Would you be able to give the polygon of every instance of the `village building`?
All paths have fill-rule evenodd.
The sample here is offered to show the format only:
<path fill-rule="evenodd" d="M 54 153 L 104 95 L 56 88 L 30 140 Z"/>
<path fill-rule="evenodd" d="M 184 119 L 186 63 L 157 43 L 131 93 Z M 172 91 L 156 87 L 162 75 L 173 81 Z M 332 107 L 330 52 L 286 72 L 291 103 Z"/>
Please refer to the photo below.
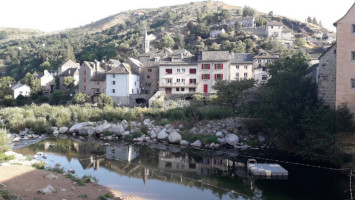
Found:
<path fill-rule="evenodd" d="M 201 51 L 198 56 L 197 77 L 197 84 L 196 93 L 214 93 L 216 92 L 212 87 L 217 80 L 229 80 L 229 67 L 231 58 L 231 54 L 227 51 Z"/>
<path fill-rule="evenodd" d="M 78 91 L 81 92 L 87 93 L 89 96 L 93 97 L 98 88 L 97 86 L 97 82 L 101 82 L 103 81 L 98 81 L 92 82 L 91 80 L 96 76 L 101 73 L 103 73 L 106 71 L 102 68 L 105 64 L 98 61 L 92 62 L 84 61 L 80 68 L 79 69 L 79 87 Z"/>
<path fill-rule="evenodd" d="M 48 94 L 54 91 L 55 89 L 55 84 L 56 86 L 55 80 L 55 76 L 51 73 L 47 71 L 49 70 L 44 70 L 44 74 L 39 77 L 41 86 L 41 88 L 44 94 Z"/>
<path fill-rule="evenodd" d="M 232 57 L 230 63 L 230 74 L 229 80 L 231 80 L 250 79 L 254 78 L 253 73 L 253 55 L 249 53 L 235 53 Z"/>
<path fill-rule="evenodd" d="M 74 87 L 77 87 L 79 83 L 79 72 L 80 64 L 70 60 L 68 60 L 68 61 L 58 68 L 59 84 L 59 89 L 63 90 L 65 87 L 63 84 L 65 76 L 66 77 L 72 77 L 74 80 Z"/>
<path fill-rule="evenodd" d="M 30 87 L 28 85 L 20 83 L 21 82 L 17 82 L 17 83 L 12 86 L 11 85 L 11 89 L 13 92 L 13 96 L 15 100 L 19 95 L 21 95 L 25 97 L 31 96 L 30 95 L 31 90 Z"/>
<path fill-rule="evenodd" d="M 219 37 L 220 35 L 226 33 L 225 29 L 223 28 L 215 28 L 211 30 L 210 33 L 209 37 L 212 39 L 215 38 Z"/>
<path fill-rule="evenodd" d="M 230 20 L 229 25 L 233 27 L 234 27 L 236 23 L 239 23 L 242 28 L 254 28 L 256 27 L 256 23 L 255 18 L 251 16 L 246 16 L 248 17 L 237 17 L 233 19 Z"/>
<path fill-rule="evenodd" d="M 268 72 L 268 65 L 272 63 L 274 61 L 278 59 L 278 57 L 273 55 L 267 51 L 261 49 L 258 54 L 253 57 L 253 67 L 254 75 L 253 73 L 254 79 L 258 84 L 259 84 L 267 82 L 267 81 L 270 77 L 269 73 Z"/>
<path fill-rule="evenodd" d="M 111 97 L 115 104 L 120 105 L 131 105 L 130 99 L 130 95 L 136 94 L 140 94 L 140 81 L 139 68 L 135 67 L 136 66 L 131 66 L 127 63 L 121 63 L 120 65 L 107 72 L 106 73 L 106 95 Z"/>
<path fill-rule="evenodd" d="M 282 39 L 283 26 L 285 26 L 280 22 L 276 22 L 272 21 L 274 22 L 267 22 L 265 29 L 265 35 L 268 37 L 272 37 L 277 39 L 280 40 Z"/>

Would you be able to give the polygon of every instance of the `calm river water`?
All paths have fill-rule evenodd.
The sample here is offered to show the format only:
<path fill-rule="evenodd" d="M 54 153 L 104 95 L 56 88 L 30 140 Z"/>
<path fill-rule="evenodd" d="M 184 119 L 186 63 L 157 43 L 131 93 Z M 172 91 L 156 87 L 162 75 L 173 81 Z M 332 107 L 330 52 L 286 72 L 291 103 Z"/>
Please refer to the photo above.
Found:
<path fill-rule="evenodd" d="M 240 200 L 249 199 L 272 200 L 309 200 L 313 199 L 326 200 L 338 200 L 351 198 L 347 190 L 349 186 L 349 178 L 339 172 L 284 164 L 280 163 L 290 174 L 287 180 L 272 180 L 254 179 L 248 175 L 244 166 L 246 159 L 245 152 L 211 152 L 199 150 L 183 149 L 173 146 L 156 145 L 155 147 L 132 145 L 123 142 L 111 143 L 110 146 L 101 145 L 97 143 L 84 143 L 71 140 L 57 140 L 49 139 L 17 150 L 16 151 L 25 155 L 34 155 L 38 152 L 44 152 L 48 158 L 37 157 L 49 163 L 45 166 L 54 167 L 58 162 L 65 170 L 74 169 L 77 176 L 90 175 L 95 176 L 100 184 L 116 189 L 125 194 L 134 194 L 150 200 L 190 200 L 236 199 Z"/>

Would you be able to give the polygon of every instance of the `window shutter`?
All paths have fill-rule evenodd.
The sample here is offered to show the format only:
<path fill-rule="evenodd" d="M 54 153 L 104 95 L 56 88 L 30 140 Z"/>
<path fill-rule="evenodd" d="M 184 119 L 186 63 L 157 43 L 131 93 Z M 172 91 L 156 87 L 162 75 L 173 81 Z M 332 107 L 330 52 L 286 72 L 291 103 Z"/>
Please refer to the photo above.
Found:
<path fill-rule="evenodd" d="M 210 74 L 208 74 L 208 81 L 210 78 Z"/>
<path fill-rule="evenodd" d="M 217 74 L 214 74 L 214 78 L 216 81 L 217 77 Z"/>
<path fill-rule="evenodd" d="M 208 64 L 208 69 L 210 69 L 210 64 Z"/>
<path fill-rule="evenodd" d="M 221 78 L 223 81 L 223 74 L 221 74 Z"/>
<path fill-rule="evenodd" d="M 221 64 L 221 69 L 223 69 L 223 64 Z"/>
<path fill-rule="evenodd" d="M 202 73 L 202 79 L 201 77 L 202 81 L 204 77 L 203 78 L 204 75 Z"/>
<path fill-rule="evenodd" d="M 217 64 L 215 64 L 215 69 L 217 69 Z"/>

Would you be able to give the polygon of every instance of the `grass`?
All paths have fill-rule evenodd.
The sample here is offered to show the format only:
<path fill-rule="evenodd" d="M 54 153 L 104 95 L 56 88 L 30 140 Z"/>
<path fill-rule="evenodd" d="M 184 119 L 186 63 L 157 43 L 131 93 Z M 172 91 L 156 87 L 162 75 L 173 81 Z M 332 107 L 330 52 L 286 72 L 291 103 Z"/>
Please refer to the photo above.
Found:
<path fill-rule="evenodd" d="M 185 133 L 181 133 L 182 137 L 183 138 L 188 141 L 191 142 L 195 142 L 193 141 L 199 140 L 203 143 L 218 143 L 217 137 L 213 135 L 207 135 L 193 134 Z"/>
<path fill-rule="evenodd" d="M 88 199 L 88 195 L 84 194 L 83 195 L 79 195 L 78 198 L 87 199 Z"/>
<path fill-rule="evenodd" d="M 3 153 L 0 153 L 0 162 L 4 162 L 15 159 L 15 156 L 13 155 L 8 156 Z"/>
<path fill-rule="evenodd" d="M 7 190 L 0 190 L 0 196 L 4 199 L 6 200 L 10 198 L 9 195 L 10 197 L 10 192 Z"/>
<path fill-rule="evenodd" d="M 53 172 L 56 172 L 62 174 L 64 173 L 64 168 L 61 168 L 55 167 L 53 168 L 46 168 L 45 170 Z"/>
<path fill-rule="evenodd" d="M 45 164 L 42 162 L 38 163 L 35 163 L 31 166 L 37 169 L 41 169 L 41 170 L 45 169 Z"/>
<path fill-rule="evenodd" d="M 96 177 L 89 175 L 84 175 L 82 178 L 83 182 L 85 183 L 89 183 L 91 179 L 95 181 L 95 182 L 99 181 L 96 179 Z"/>
<path fill-rule="evenodd" d="M 77 183 L 79 186 L 85 186 L 85 184 L 82 179 L 79 178 L 70 174 L 66 174 L 66 177 Z"/>

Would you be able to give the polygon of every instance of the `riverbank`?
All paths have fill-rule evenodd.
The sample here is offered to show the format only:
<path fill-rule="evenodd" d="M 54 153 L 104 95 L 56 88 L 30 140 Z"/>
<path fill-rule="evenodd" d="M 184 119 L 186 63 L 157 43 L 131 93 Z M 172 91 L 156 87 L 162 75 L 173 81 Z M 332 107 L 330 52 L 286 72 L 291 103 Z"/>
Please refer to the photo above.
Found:
<path fill-rule="evenodd" d="M 76 180 L 72 174 L 72 176 L 55 172 L 48 170 L 43 170 L 37 169 L 28 165 L 33 165 L 33 163 L 40 163 L 33 159 L 25 158 L 21 154 L 11 153 L 6 153 L 13 156 L 15 160 L 11 160 L 0 165 L 0 199 L 32 200 L 33 199 L 59 199 L 63 200 L 65 199 L 69 200 L 76 199 L 104 199 L 127 200 L 143 200 L 142 198 L 135 196 L 123 195 L 118 191 L 98 184 L 91 180 L 82 185 L 80 182 L 72 180 Z"/>

